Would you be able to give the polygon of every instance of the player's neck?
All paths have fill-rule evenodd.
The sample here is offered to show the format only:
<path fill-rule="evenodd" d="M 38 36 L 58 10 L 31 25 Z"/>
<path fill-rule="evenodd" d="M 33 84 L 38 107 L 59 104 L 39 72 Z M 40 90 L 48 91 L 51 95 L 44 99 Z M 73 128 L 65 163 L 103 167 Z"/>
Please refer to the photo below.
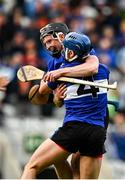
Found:
<path fill-rule="evenodd" d="M 61 54 L 60 52 L 57 53 L 52 55 L 53 57 L 60 58 Z"/>

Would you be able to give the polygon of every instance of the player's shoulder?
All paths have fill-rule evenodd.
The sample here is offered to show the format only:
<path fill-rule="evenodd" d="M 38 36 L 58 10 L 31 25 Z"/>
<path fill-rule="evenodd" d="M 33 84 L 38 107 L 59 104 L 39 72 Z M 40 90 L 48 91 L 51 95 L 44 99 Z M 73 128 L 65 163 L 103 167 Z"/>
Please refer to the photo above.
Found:
<path fill-rule="evenodd" d="M 54 58 L 52 57 L 50 58 L 49 59 L 47 64 L 47 68 L 49 72 L 50 71 L 54 69 Z"/>
<path fill-rule="evenodd" d="M 105 79 L 109 79 L 109 72 L 110 74 L 108 67 L 106 65 L 99 63 L 98 73 L 94 75 L 94 79 L 98 80 Z"/>
<path fill-rule="evenodd" d="M 48 71 L 55 70 L 59 68 L 60 68 L 60 66 L 64 61 L 64 57 L 62 56 L 58 56 L 60 57 L 52 57 L 48 63 Z"/>
<path fill-rule="evenodd" d="M 104 69 L 109 71 L 109 70 L 108 66 L 102 63 L 99 63 L 99 66 Z"/>
<path fill-rule="evenodd" d="M 103 72 L 107 72 L 109 75 L 110 71 L 107 65 L 100 63 L 99 64 L 99 70 Z"/>

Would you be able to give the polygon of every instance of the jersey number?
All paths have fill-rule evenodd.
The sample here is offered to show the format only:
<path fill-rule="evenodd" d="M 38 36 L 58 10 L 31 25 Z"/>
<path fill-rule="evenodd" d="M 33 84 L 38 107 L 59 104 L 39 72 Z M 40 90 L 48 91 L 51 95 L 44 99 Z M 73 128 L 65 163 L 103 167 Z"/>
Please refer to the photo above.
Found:
<path fill-rule="evenodd" d="M 80 85 L 77 91 L 77 93 L 78 95 L 89 94 L 91 93 L 93 97 L 97 97 L 97 92 L 99 92 L 99 88 L 97 88 L 94 86 L 90 86 L 90 89 L 85 89 L 85 85 Z M 93 81 L 93 78 L 92 77 L 86 80 Z"/>

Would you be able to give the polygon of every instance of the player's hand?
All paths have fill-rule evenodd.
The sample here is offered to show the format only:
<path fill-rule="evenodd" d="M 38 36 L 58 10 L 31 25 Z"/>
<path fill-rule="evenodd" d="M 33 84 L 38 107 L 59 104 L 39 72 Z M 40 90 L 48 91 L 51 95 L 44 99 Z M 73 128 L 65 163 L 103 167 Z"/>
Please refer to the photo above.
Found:
<path fill-rule="evenodd" d="M 64 99 L 66 96 L 67 89 L 65 84 L 60 84 L 56 89 L 55 91 L 54 89 L 54 94 L 56 97 L 56 98 L 60 100 L 60 99 Z"/>
<path fill-rule="evenodd" d="M 66 96 L 66 92 L 67 90 L 66 85 L 62 84 L 58 86 L 54 92 L 54 97 L 53 101 L 54 103 L 57 107 L 61 107 L 62 106 L 64 101 L 63 101 Z"/>
<path fill-rule="evenodd" d="M 9 83 L 10 82 L 8 78 L 4 76 L 1 76 L 0 79 L 0 91 L 5 91 L 6 89 L 6 87 Z"/>
<path fill-rule="evenodd" d="M 53 82 L 57 80 L 58 78 L 62 76 L 62 71 L 60 68 L 59 70 L 55 70 L 48 72 L 44 75 L 43 79 L 45 82 L 48 81 Z"/>

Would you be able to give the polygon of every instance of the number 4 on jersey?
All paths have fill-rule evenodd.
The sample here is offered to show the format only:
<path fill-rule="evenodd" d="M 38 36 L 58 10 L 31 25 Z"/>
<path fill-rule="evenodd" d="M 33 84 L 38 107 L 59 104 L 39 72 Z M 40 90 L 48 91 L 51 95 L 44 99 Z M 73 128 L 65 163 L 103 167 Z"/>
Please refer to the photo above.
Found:
<path fill-rule="evenodd" d="M 78 95 L 89 94 L 91 93 L 93 97 L 97 97 L 97 92 L 99 92 L 99 88 L 98 88 L 94 86 L 90 86 L 90 89 L 85 89 L 85 85 L 80 85 L 77 91 L 77 93 Z M 93 77 L 89 78 L 85 79 L 93 82 Z"/>

